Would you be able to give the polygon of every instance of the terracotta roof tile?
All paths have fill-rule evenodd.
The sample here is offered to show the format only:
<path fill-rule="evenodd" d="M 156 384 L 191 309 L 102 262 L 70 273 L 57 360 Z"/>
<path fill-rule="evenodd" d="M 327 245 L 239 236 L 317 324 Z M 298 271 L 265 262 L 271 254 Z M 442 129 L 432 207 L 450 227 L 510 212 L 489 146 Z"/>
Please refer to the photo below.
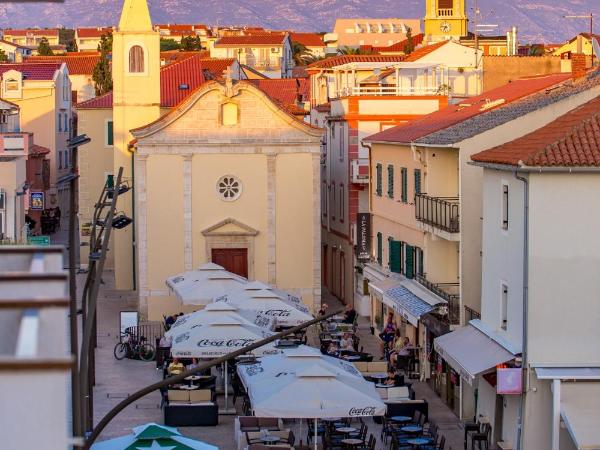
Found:
<path fill-rule="evenodd" d="M 61 63 L 30 63 L 26 62 L 24 63 L 14 63 L 0 64 L 0 75 L 1 75 L 10 70 L 16 70 L 23 73 L 27 80 L 33 80 L 37 81 L 48 80 L 52 80 L 56 72 L 61 67 Z"/>
<path fill-rule="evenodd" d="M 323 69 L 354 62 L 399 62 L 403 61 L 405 57 L 402 55 L 340 55 L 317 61 L 307 66 L 308 69 Z"/>
<path fill-rule="evenodd" d="M 113 32 L 112 27 L 94 27 L 92 28 L 77 28 L 76 32 L 77 38 L 99 38 L 103 35 L 107 35 Z"/>
<path fill-rule="evenodd" d="M 371 50 L 376 53 L 385 52 L 404 52 L 406 44 L 408 43 L 407 39 L 403 40 L 389 46 L 381 47 L 371 47 Z M 422 44 L 425 35 L 421 33 L 413 36 L 413 44 L 416 46 Z"/>
<path fill-rule="evenodd" d="M 113 95 L 112 91 L 100 96 L 96 97 L 83 102 L 77 104 L 76 107 L 78 110 L 83 109 L 111 109 L 113 105 Z"/>
<path fill-rule="evenodd" d="M 417 61 L 423 57 L 442 47 L 450 41 L 442 41 L 440 42 L 423 46 L 415 50 L 408 55 L 406 57 L 404 61 L 408 62 L 412 62 Z"/>
<path fill-rule="evenodd" d="M 228 46 L 240 46 L 257 45 L 261 46 L 276 45 L 281 45 L 284 41 L 287 35 L 284 33 L 264 33 L 259 34 L 253 34 L 241 36 L 225 36 L 221 38 L 215 43 L 215 47 Z"/>
<path fill-rule="evenodd" d="M 173 50 L 171 51 L 166 51 L 160 52 L 160 57 L 162 62 L 166 64 L 170 64 L 176 62 L 198 55 L 205 58 L 209 56 L 209 51 L 185 51 Z"/>
<path fill-rule="evenodd" d="M 472 155 L 471 160 L 479 162 L 511 165 L 530 166 L 600 166 L 600 96 L 578 107 L 535 131 L 520 138 L 497 147 Z"/>
<path fill-rule="evenodd" d="M 231 67 L 237 60 L 233 58 L 202 58 L 201 63 L 203 71 L 208 72 L 213 79 L 222 79 L 224 71 L 229 67 Z"/>
<path fill-rule="evenodd" d="M 58 37 L 59 33 L 59 29 L 4 29 L 4 35 L 15 36 L 25 36 L 29 35 L 40 36 L 54 36 Z"/>
<path fill-rule="evenodd" d="M 466 99 L 460 103 L 451 105 L 408 124 L 394 127 L 367 137 L 366 141 L 405 143 L 411 143 L 417 140 L 453 126 L 472 118 L 486 113 L 516 101 L 532 94 L 563 82 L 571 77 L 571 73 L 566 74 L 556 74 L 515 80 L 511 83 L 489 91 L 479 96 Z"/>
<path fill-rule="evenodd" d="M 25 59 L 28 62 L 34 63 L 49 62 L 66 63 L 70 75 L 91 75 L 96 65 L 100 58 L 99 53 L 94 56 L 63 55 L 59 56 L 31 56 Z"/>
<path fill-rule="evenodd" d="M 30 147 L 29 151 L 29 155 L 39 156 L 44 155 L 50 153 L 50 149 L 40 145 L 34 144 Z"/>
<path fill-rule="evenodd" d="M 298 98 L 305 102 L 310 96 L 309 92 L 310 86 L 307 79 L 303 78 L 290 78 L 286 79 L 273 79 L 247 80 L 251 83 L 267 94 L 271 98 L 277 101 L 282 105 L 295 113 L 300 113 L 300 109 L 305 113 L 307 112 L 296 105 Z"/>
<path fill-rule="evenodd" d="M 321 47 L 325 46 L 323 39 L 323 35 L 315 33 L 296 33 L 294 32 L 290 34 L 290 37 L 293 42 L 297 42 L 307 47 Z"/>

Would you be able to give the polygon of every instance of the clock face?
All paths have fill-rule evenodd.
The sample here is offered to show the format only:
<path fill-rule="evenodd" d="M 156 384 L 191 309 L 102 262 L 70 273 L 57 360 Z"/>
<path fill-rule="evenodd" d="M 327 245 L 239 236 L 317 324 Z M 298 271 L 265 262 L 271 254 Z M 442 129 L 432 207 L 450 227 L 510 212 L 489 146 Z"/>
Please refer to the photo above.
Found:
<path fill-rule="evenodd" d="M 451 30 L 451 25 L 449 22 L 445 21 L 440 24 L 440 30 L 445 33 L 449 33 Z"/>

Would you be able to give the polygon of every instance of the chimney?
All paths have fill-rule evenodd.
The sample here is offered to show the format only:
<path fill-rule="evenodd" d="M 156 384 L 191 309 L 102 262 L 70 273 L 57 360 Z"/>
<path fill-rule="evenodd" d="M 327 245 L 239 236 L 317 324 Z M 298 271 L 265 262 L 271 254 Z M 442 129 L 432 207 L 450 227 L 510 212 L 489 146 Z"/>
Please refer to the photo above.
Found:
<path fill-rule="evenodd" d="M 581 78 L 586 75 L 587 71 L 586 66 L 586 55 L 582 53 L 573 53 L 571 56 L 571 69 L 573 78 L 576 79 Z"/>

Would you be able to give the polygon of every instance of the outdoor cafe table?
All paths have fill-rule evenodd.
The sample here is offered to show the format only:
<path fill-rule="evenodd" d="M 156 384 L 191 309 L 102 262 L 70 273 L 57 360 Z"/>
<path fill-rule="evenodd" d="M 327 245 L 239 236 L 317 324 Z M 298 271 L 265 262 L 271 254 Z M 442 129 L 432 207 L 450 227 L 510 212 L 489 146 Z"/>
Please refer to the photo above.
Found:
<path fill-rule="evenodd" d="M 199 388 L 197 385 L 183 385 L 179 387 L 179 389 L 184 390 L 195 390 Z"/>
<path fill-rule="evenodd" d="M 427 438 L 416 438 L 412 439 L 408 439 L 406 442 L 414 447 L 412 448 L 418 448 L 424 445 L 427 445 L 431 443 L 431 440 Z"/>
<path fill-rule="evenodd" d="M 281 439 L 281 438 L 277 436 L 271 435 L 265 435 L 267 436 L 263 436 L 259 439 L 265 444 L 274 444 L 282 440 Z"/>
<path fill-rule="evenodd" d="M 342 438 L 341 443 L 351 448 L 355 448 L 357 446 L 362 444 L 364 442 L 360 439 L 353 438 L 349 438 L 347 439 L 343 439 Z"/>
<path fill-rule="evenodd" d="M 342 355 L 341 358 L 348 361 L 357 361 L 361 359 L 361 356 L 355 355 Z"/>
<path fill-rule="evenodd" d="M 391 421 L 401 423 L 406 423 L 411 421 L 412 419 L 411 417 L 407 416 L 394 416 L 390 417 L 390 419 Z"/>
<path fill-rule="evenodd" d="M 401 431 L 403 431 L 410 434 L 417 434 L 421 432 L 422 431 L 422 427 L 414 425 L 408 425 L 410 426 L 405 426 L 401 428 Z"/>
<path fill-rule="evenodd" d="M 358 431 L 358 429 L 353 427 L 340 427 L 335 429 L 337 431 L 344 434 L 349 434 Z"/>
<path fill-rule="evenodd" d="M 369 374 L 368 377 L 371 378 L 379 380 L 381 380 L 385 379 L 389 376 L 385 373 L 372 373 L 374 374 Z"/>

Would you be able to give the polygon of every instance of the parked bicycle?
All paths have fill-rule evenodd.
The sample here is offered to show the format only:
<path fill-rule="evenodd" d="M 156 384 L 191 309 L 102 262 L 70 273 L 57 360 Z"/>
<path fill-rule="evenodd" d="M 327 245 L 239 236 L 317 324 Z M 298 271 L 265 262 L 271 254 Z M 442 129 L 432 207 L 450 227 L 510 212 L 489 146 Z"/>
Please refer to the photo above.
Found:
<path fill-rule="evenodd" d="M 150 361 L 154 359 L 156 353 L 154 346 L 147 342 L 145 336 L 140 336 L 139 340 L 137 339 L 127 331 L 121 334 L 121 341 L 115 345 L 114 351 L 114 355 L 117 360 L 121 360 L 127 357 L 131 359 L 139 359 L 145 361 Z"/>

